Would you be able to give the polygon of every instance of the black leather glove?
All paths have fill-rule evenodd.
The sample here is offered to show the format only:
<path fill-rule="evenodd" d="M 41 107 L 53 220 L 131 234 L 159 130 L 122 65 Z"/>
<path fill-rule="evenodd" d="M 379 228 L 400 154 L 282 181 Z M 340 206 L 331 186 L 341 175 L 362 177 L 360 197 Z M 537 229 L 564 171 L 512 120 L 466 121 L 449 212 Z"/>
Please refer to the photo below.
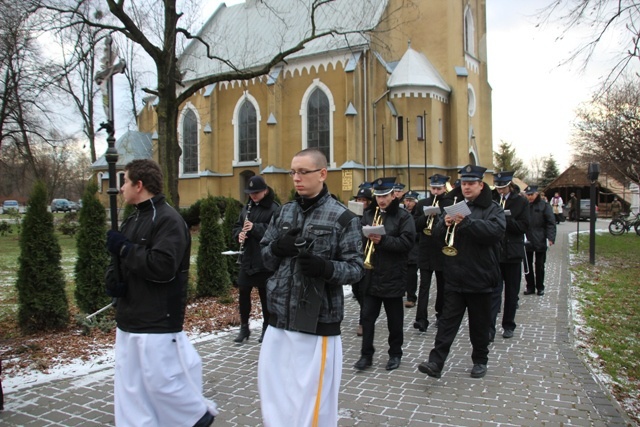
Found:
<path fill-rule="evenodd" d="M 271 247 L 273 254 L 277 256 L 282 258 L 287 257 L 292 257 L 298 255 L 299 251 L 298 247 L 295 246 L 295 242 L 297 237 L 301 230 L 300 228 L 295 228 L 290 230 L 283 236 L 279 238 L 272 243 Z"/>
<path fill-rule="evenodd" d="M 123 234 L 117 231 L 113 230 L 108 230 L 107 235 L 107 240 L 106 245 L 108 250 L 114 255 L 118 256 L 125 257 L 130 249 L 131 243 Z"/>
<path fill-rule="evenodd" d="M 301 252 L 298 256 L 298 265 L 303 275 L 311 277 L 321 277 L 328 280 L 333 274 L 334 270 L 333 264 L 329 261 L 319 256 L 311 254 L 307 252 Z"/>

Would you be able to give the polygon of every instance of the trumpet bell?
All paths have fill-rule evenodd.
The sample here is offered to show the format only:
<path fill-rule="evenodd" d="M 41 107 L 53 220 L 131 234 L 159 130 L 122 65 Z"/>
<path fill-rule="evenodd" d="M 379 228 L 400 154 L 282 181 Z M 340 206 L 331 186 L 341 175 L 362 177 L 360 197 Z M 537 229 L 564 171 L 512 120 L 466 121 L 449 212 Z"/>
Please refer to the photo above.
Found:
<path fill-rule="evenodd" d="M 374 266 L 369 262 L 365 262 L 364 264 L 364 268 L 368 270 L 370 270 L 374 269 Z"/>
<path fill-rule="evenodd" d="M 424 228 L 423 231 L 424 234 L 430 236 L 432 235 L 432 230 L 429 228 Z"/>
<path fill-rule="evenodd" d="M 455 256 L 459 253 L 458 252 L 456 248 L 452 246 L 444 246 L 442 249 L 443 254 L 444 254 L 448 256 Z"/>

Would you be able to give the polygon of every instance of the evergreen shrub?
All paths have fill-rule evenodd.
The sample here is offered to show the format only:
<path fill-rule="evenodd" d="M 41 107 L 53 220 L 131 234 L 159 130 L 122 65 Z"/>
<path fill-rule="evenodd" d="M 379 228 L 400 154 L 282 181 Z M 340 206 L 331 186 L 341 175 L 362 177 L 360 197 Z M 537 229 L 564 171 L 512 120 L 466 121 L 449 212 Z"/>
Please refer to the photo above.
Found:
<path fill-rule="evenodd" d="M 48 197 L 46 187 L 43 182 L 39 181 L 34 186 L 23 222 L 23 228 L 20 240 L 20 253 L 18 261 L 18 272 L 16 284 L 18 296 L 18 322 L 21 329 L 27 333 L 60 329 L 68 325 L 69 318 L 69 309 L 65 289 L 65 280 L 61 265 L 61 248 L 54 233 L 53 214 L 47 211 L 47 203 Z"/>

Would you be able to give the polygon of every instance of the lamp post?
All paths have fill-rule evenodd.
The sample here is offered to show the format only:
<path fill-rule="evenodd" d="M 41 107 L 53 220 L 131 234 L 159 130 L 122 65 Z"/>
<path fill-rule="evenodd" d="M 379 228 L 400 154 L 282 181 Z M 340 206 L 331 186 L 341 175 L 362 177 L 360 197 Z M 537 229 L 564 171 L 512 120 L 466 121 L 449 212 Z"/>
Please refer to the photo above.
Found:
<path fill-rule="evenodd" d="M 589 261 L 592 265 L 595 264 L 595 236 L 596 206 L 596 187 L 597 181 L 600 171 L 599 163 L 589 163 L 587 176 L 591 183 L 590 186 L 590 240 Z"/>
<path fill-rule="evenodd" d="M 103 66 L 101 71 L 97 73 L 94 79 L 101 88 L 104 109 L 107 120 L 100 124 L 99 130 L 105 129 L 107 133 L 107 141 L 108 147 L 105 154 L 105 158 L 108 164 L 109 182 L 109 187 L 107 191 L 109 198 L 111 226 L 111 230 L 118 230 L 117 196 L 119 192 L 116 181 L 116 164 L 118 160 L 118 153 L 115 147 L 115 133 L 113 99 L 113 75 L 123 73 L 126 67 L 125 62 L 121 60 L 116 63 L 118 56 L 118 50 L 113 48 L 111 35 L 105 38 L 105 55 L 101 62 Z M 112 306 L 116 306 L 117 298 L 113 297 L 111 303 L 86 317 L 87 321 Z M 119 258 L 112 254 L 112 260 L 118 283 L 122 281 L 120 274 L 119 263 Z"/>

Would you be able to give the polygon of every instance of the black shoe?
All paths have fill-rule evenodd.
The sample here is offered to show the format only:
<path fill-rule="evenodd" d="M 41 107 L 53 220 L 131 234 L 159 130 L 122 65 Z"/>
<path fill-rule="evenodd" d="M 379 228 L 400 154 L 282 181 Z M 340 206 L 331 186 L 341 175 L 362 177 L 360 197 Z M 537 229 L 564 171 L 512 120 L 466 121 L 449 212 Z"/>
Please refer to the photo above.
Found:
<path fill-rule="evenodd" d="M 201 418 L 193 427 L 208 427 L 212 425 L 215 419 L 215 417 L 207 411 Z"/>
<path fill-rule="evenodd" d="M 265 327 L 267 326 L 263 327 L 260 338 L 258 340 L 259 343 L 262 343 L 264 339 L 264 337 L 267 327 Z"/>
<path fill-rule="evenodd" d="M 471 371 L 470 376 L 473 378 L 481 378 L 485 376 L 487 371 L 487 366 L 484 364 L 474 364 L 474 365 Z"/>
<path fill-rule="evenodd" d="M 536 292 L 532 290 L 528 290 L 528 289 L 524 291 L 524 295 L 531 295 L 535 293 Z"/>
<path fill-rule="evenodd" d="M 539 290 L 537 293 L 538 296 L 543 296 L 545 294 L 544 290 Z"/>
<path fill-rule="evenodd" d="M 392 370 L 399 368 L 401 362 L 401 358 L 396 356 L 390 358 L 385 368 L 385 369 L 389 371 Z"/>
<path fill-rule="evenodd" d="M 424 319 L 419 319 L 421 320 L 416 320 L 413 325 L 414 328 L 419 330 L 421 332 L 426 332 L 429 324 L 428 320 Z"/>
<path fill-rule="evenodd" d="M 431 362 L 425 361 L 418 366 L 418 370 L 423 373 L 424 373 L 431 377 L 436 378 L 440 378 L 441 376 L 441 368 L 440 370 L 435 362 Z"/>
<path fill-rule="evenodd" d="M 242 324 L 239 332 L 237 336 L 234 340 L 234 342 L 238 343 L 242 343 L 246 338 L 247 341 L 251 333 L 249 329 L 249 328 L 248 324 Z"/>
<path fill-rule="evenodd" d="M 490 334 L 490 336 L 489 343 L 493 343 L 495 339 L 495 334 Z"/>
<path fill-rule="evenodd" d="M 354 364 L 354 368 L 361 371 L 366 369 L 372 365 L 372 361 L 371 358 L 365 357 L 363 356 Z"/>
<path fill-rule="evenodd" d="M 509 329 L 505 330 L 504 329 L 503 335 L 502 333 L 503 338 L 508 339 L 513 337 L 514 335 L 514 331 L 512 330 L 507 330 Z"/>

